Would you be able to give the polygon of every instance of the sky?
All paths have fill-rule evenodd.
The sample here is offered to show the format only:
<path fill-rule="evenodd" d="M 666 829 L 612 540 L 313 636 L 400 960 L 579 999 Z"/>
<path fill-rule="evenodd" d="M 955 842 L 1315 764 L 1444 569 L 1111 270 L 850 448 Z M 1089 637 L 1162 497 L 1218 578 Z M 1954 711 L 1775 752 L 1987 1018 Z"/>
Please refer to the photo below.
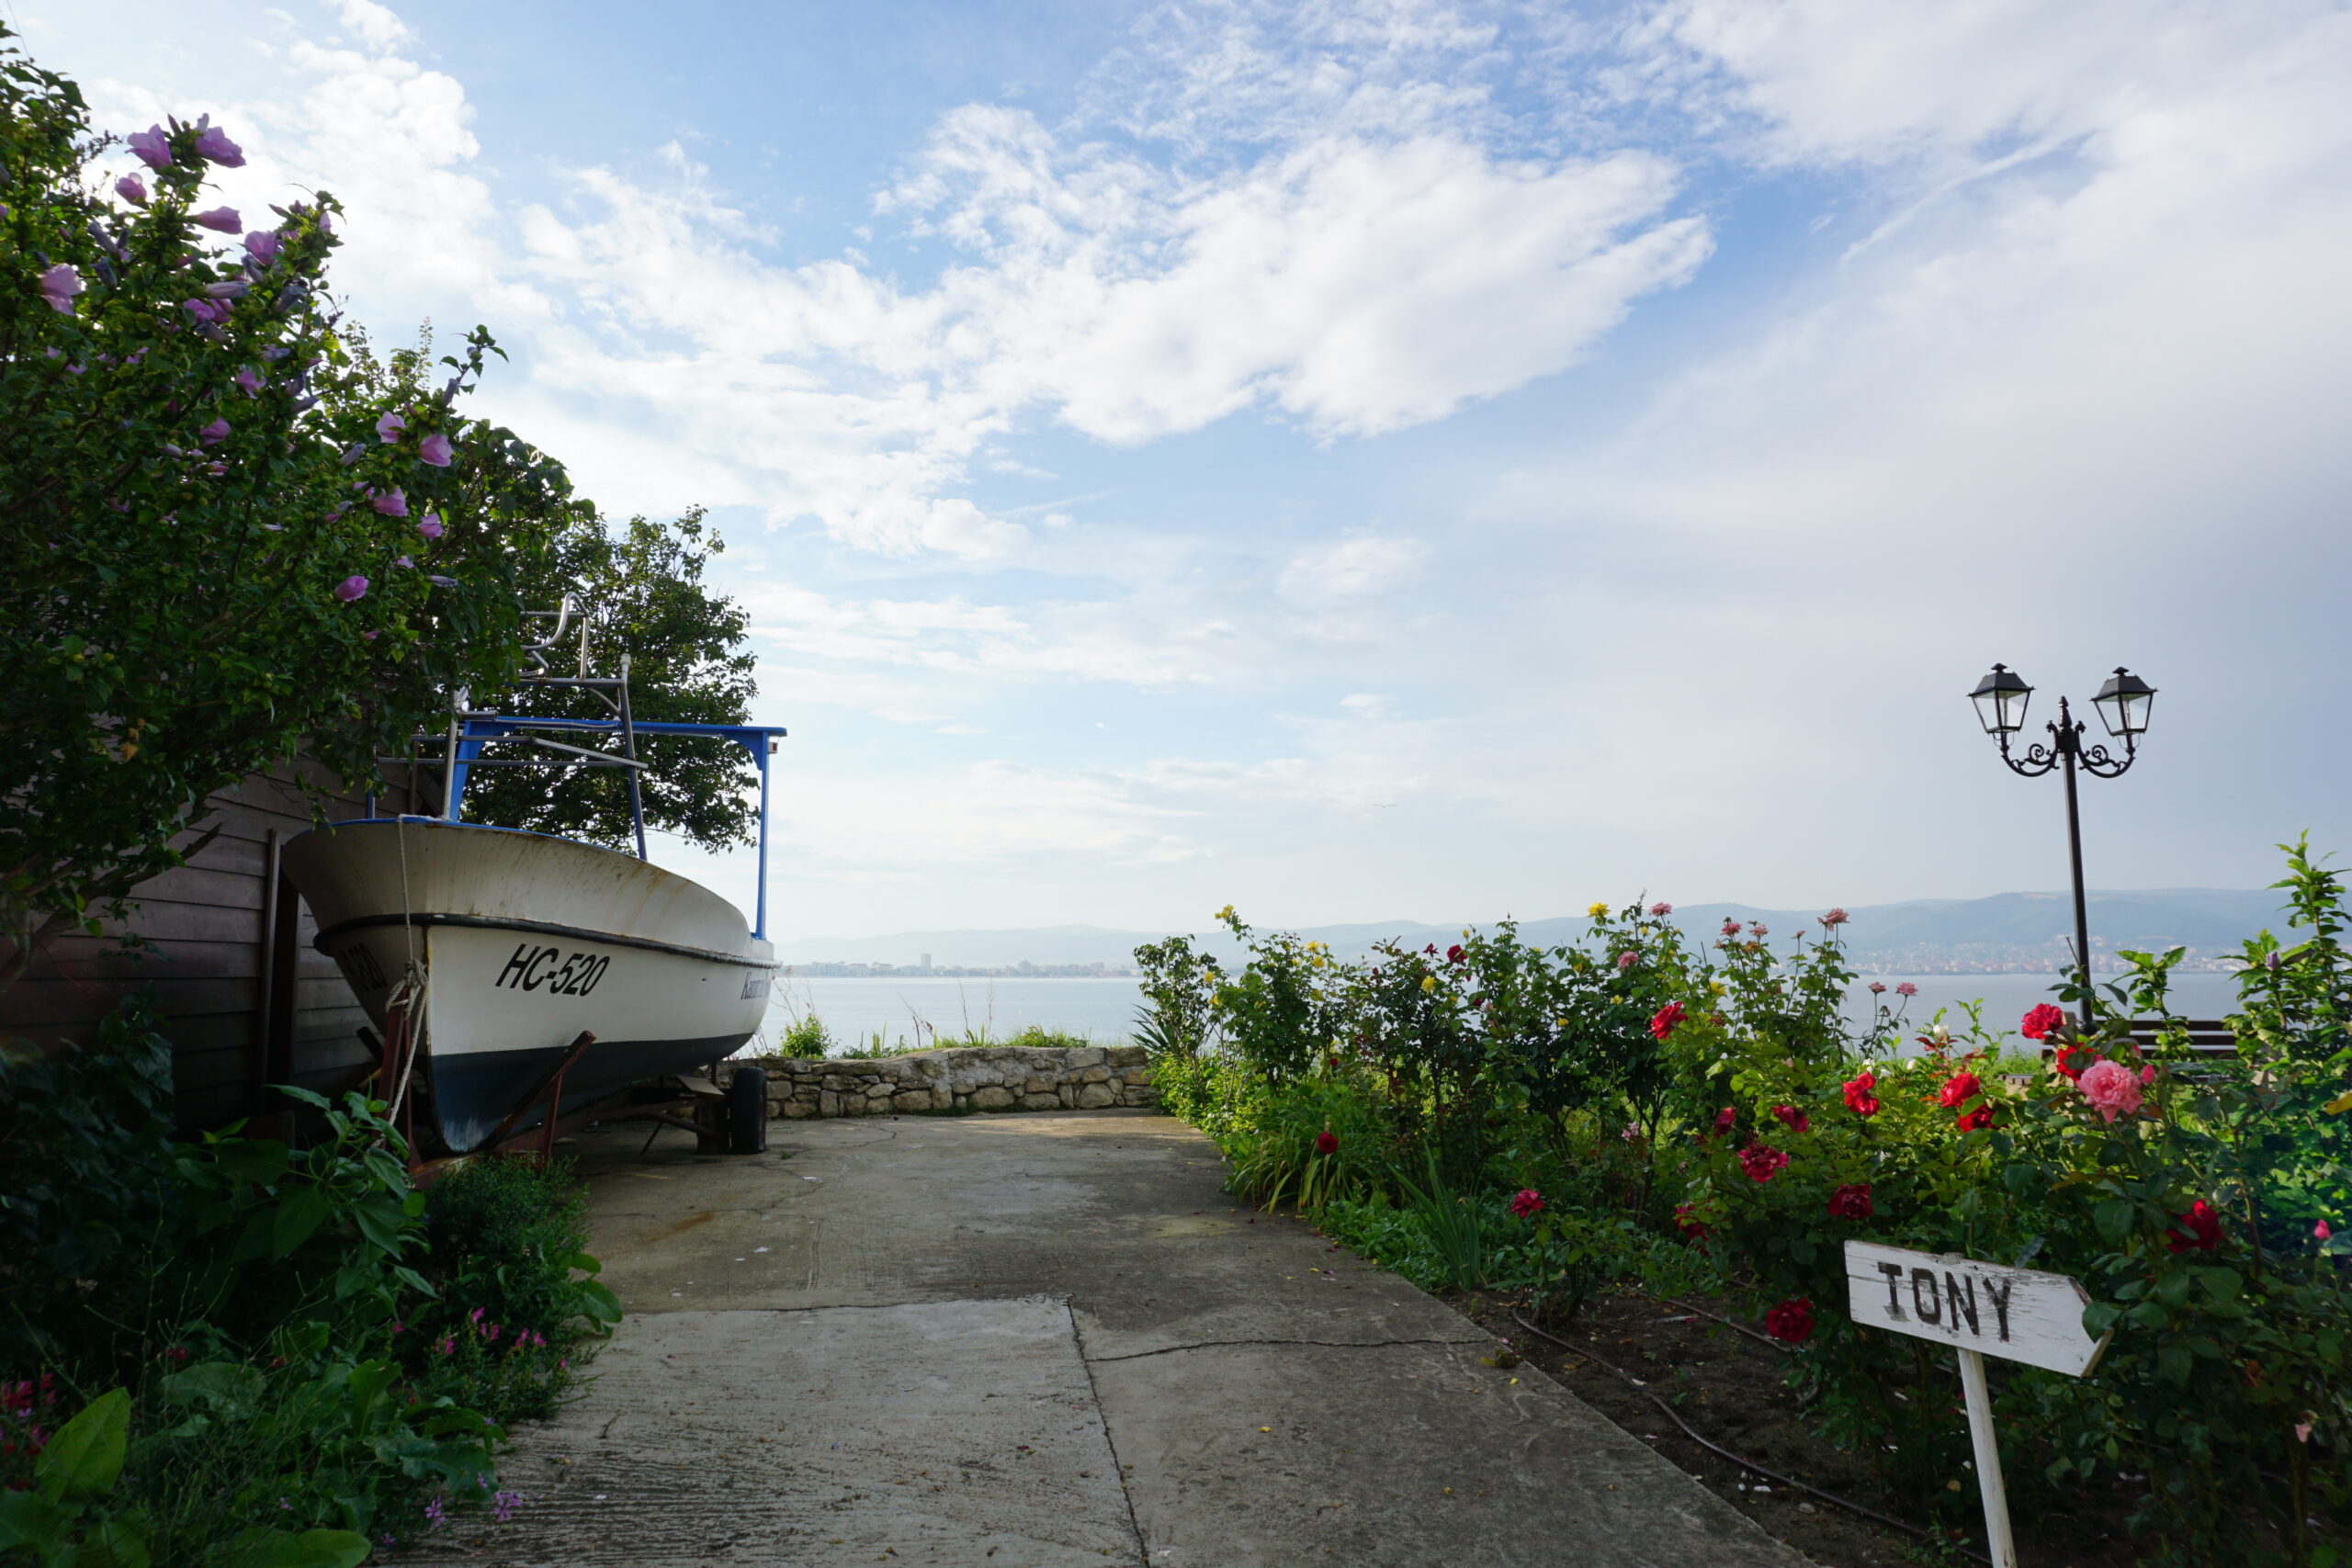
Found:
<path fill-rule="evenodd" d="M 2034 724 L 2126 664 L 2160 691 L 2138 764 L 2083 790 L 2088 878 L 2096 887 L 2261 886 L 2282 838 L 2348 848 L 2345 509 L 2352 478 L 2352 10 L 2302 0 L 1957 0 L 1929 8 L 1821 0 L 1592 5 L 962 3 L 714 4 L 0 0 L 34 57 L 79 79 L 106 130 L 209 112 L 249 153 L 220 189 L 253 209 L 322 186 L 348 209 L 336 288 L 380 342 L 486 324 L 506 350 L 474 406 L 552 451 L 612 516 L 709 508 L 728 544 L 716 581 L 752 613 L 763 721 L 790 728 L 775 776 L 770 929 L 780 937 L 1063 923 L 1196 928 L 1227 902 L 1258 924 L 1552 917 L 1604 897 L 1829 906 L 2064 886 L 2062 790 L 2003 770 L 1965 695 L 1996 659 L 2036 682 Z M 748 903 L 751 862 L 670 846 L 656 855 Z"/>

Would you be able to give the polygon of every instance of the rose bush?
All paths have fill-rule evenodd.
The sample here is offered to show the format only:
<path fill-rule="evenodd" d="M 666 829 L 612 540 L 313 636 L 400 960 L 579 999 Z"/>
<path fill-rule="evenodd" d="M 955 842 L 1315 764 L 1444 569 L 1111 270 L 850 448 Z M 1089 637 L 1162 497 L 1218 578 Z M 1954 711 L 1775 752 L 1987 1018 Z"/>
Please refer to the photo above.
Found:
<path fill-rule="evenodd" d="M 2098 1021 L 2086 1030 L 2054 1005 L 2035 1008 L 2009 1037 L 1972 1010 L 1912 1030 L 1889 1008 L 1849 1027 L 1840 1003 L 1852 980 L 1834 912 L 1788 947 L 1736 920 L 1701 950 L 1646 904 L 1595 908 L 1589 939 L 1545 952 L 1521 943 L 1513 928 L 1348 961 L 1291 937 L 1252 941 L 1250 964 L 1229 975 L 1189 953 L 1151 969 L 1146 988 L 1212 1022 L 1158 1060 L 1174 1107 L 1211 1130 L 1236 1163 L 1238 1191 L 1304 1196 L 1321 1132 L 1336 1129 L 1349 1165 L 1346 1200 L 1321 1210 L 1334 1233 L 1430 1283 L 1464 1278 L 1444 1258 L 1476 1257 L 1476 1278 L 1556 1311 L 1612 1274 L 1743 1294 L 1790 1354 L 1791 1375 L 1828 1437 L 1867 1456 L 1916 1515 L 1973 1516 L 1967 1434 L 1949 1352 L 1849 1321 L 1842 1246 L 1857 1237 L 2064 1272 L 2091 1294 L 2086 1328 L 2116 1334 L 2094 1375 L 2081 1381 L 2010 1364 L 1994 1374 L 2013 1494 L 2125 1479 L 2142 1493 L 2134 1525 L 2155 1557 L 2186 1561 L 2331 1562 L 2352 1513 L 2352 1333 L 2335 1230 L 2352 1200 L 2352 984 L 2339 880 L 2294 844 L 2284 883 L 2293 942 L 2262 936 L 2247 946 L 2234 1058 L 2199 1057 L 2166 1001 L 2172 954 L 2125 953 L 2131 974 L 2096 997 L 2059 988 Z"/>

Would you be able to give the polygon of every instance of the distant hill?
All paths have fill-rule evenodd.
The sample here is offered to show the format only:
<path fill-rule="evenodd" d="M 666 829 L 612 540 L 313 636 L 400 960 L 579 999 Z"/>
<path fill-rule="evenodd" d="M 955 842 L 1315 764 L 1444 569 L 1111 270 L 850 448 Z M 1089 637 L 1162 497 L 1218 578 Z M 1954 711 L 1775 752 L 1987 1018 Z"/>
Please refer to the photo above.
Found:
<path fill-rule="evenodd" d="M 1851 908 L 1846 942 L 1861 966 L 1884 970 L 2008 969 L 2062 960 L 2072 929 L 2071 899 L 2063 893 L 2018 892 L 1969 900 L 1927 899 Z M 928 953 L 933 965 L 1129 964 L 1135 946 L 1172 933 L 1061 924 L 1028 929 L 917 931 L 861 938 L 809 938 L 777 944 L 783 963 L 856 962 L 915 965 Z M 2087 897 L 2094 953 L 2188 946 L 2193 958 L 2212 960 L 2262 929 L 2285 930 L 2278 892 L 2268 890 L 2166 889 L 2093 892 Z M 1385 940 L 1446 944 L 1469 923 L 1398 919 L 1306 928 L 1300 933 L 1352 956 Z M 1823 910 L 1784 910 L 1721 903 L 1677 907 L 1674 922 L 1692 937 L 1712 936 L 1726 918 L 1787 933 L 1813 926 Z M 1579 914 L 1521 921 L 1521 939 L 1547 946 L 1576 942 L 1589 927 Z M 1225 932 L 1202 931 L 1202 946 L 1226 959 L 1238 952 Z"/>

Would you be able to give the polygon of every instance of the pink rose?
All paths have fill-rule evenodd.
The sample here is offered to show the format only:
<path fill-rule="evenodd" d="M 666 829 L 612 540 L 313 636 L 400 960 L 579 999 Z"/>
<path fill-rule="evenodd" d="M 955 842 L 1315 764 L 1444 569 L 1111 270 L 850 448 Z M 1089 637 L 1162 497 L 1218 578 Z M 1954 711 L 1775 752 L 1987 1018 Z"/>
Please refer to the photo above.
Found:
<path fill-rule="evenodd" d="M 2085 1100 L 2110 1123 L 2120 1115 L 2138 1111 L 2142 1103 L 2141 1083 L 2129 1068 L 2118 1063 L 2102 1059 L 2083 1071 L 2076 1082 Z"/>

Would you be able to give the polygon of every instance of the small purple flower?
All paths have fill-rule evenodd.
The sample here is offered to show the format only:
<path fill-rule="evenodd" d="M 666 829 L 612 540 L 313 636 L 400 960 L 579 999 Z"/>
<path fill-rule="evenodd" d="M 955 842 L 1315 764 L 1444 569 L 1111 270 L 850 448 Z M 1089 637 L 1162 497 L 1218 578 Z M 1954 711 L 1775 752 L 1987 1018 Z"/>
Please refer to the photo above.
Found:
<path fill-rule="evenodd" d="M 334 591 L 334 596 L 345 603 L 354 602 L 365 595 L 369 586 L 368 579 L 364 575 L 353 574 L 336 585 Z"/>
<path fill-rule="evenodd" d="M 429 574 L 428 581 L 434 585 L 446 588 L 455 587 L 458 585 L 457 578 L 435 574 Z"/>
<path fill-rule="evenodd" d="M 192 220 L 200 226 L 225 233 L 235 234 L 242 229 L 242 220 L 234 209 L 224 206 L 208 211 L 193 214 Z"/>
<path fill-rule="evenodd" d="M 232 429 L 224 418 L 217 418 L 198 431 L 200 442 L 206 446 L 214 446 L 226 439 Z"/>
<path fill-rule="evenodd" d="M 454 1353 L 455 1344 L 454 1336 L 445 1336 L 435 1345 L 435 1352 L 445 1357 Z M 366 634 L 372 641 L 374 633 Z"/>
<path fill-rule="evenodd" d="M 447 468 L 452 460 L 451 444 L 445 434 L 435 433 L 425 436 L 420 444 L 418 458 L 426 465 Z"/>
<path fill-rule="evenodd" d="M 246 163 L 241 149 L 220 128 L 209 127 L 202 130 L 195 143 L 195 151 L 205 160 L 227 167 L 242 167 Z"/>
<path fill-rule="evenodd" d="M 508 1522 L 515 1507 L 521 1500 L 521 1495 L 518 1491 L 503 1490 L 495 1494 L 493 1499 L 493 1515 L 494 1522 L 502 1525 Z"/>
<path fill-rule="evenodd" d="M 243 281 L 229 280 L 207 285 L 204 291 L 207 297 L 218 300 L 233 300 L 244 298 L 250 291 L 250 286 Z"/>
<path fill-rule="evenodd" d="M 202 325 L 211 325 L 227 319 L 231 312 L 226 303 L 207 299 L 191 299 L 182 302 L 184 308 Z"/>
<path fill-rule="evenodd" d="M 170 166 L 174 161 L 167 137 L 159 124 L 145 131 L 132 133 L 126 139 L 129 149 L 151 169 L 160 171 Z"/>
<path fill-rule="evenodd" d="M 417 529 L 421 536 L 429 540 L 440 539 L 444 535 L 445 528 L 438 513 L 428 512 L 418 523 Z"/>
<path fill-rule="evenodd" d="M 406 423 L 403 417 L 396 413 L 387 412 L 377 421 L 374 427 L 383 444 L 393 444 L 405 428 Z"/>
<path fill-rule="evenodd" d="M 242 367 L 233 378 L 235 384 L 249 396 L 256 395 L 264 384 L 262 377 L 252 366 Z"/>
<path fill-rule="evenodd" d="M 277 261 L 282 243 L 282 237 L 277 231 L 254 231 L 244 235 L 243 247 L 248 254 L 257 265 L 266 267 Z"/>
<path fill-rule="evenodd" d="M 339 457 L 339 464 L 347 468 L 356 464 L 365 454 L 364 444 L 356 443 L 343 450 Z M 343 509 L 338 507 L 337 513 Z"/>
<path fill-rule="evenodd" d="M 370 503 L 374 510 L 380 513 L 390 516 L 407 516 L 408 511 L 404 491 L 396 489 L 388 492 L 378 493 L 371 496 Z"/>
<path fill-rule="evenodd" d="M 145 207 L 149 198 L 147 190 L 140 177 L 134 174 L 119 177 L 113 187 L 121 199 L 135 206 Z"/>
<path fill-rule="evenodd" d="M 424 1510 L 424 1517 L 429 1527 L 437 1529 L 446 1521 L 446 1511 L 443 1498 L 437 1494 L 429 1500 Z"/>
<path fill-rule="evenodd" d="M 404 569 L 413 569 L 414 563 L 409 556 L 403 555 L 395 558 L 394 566 Z"/>

